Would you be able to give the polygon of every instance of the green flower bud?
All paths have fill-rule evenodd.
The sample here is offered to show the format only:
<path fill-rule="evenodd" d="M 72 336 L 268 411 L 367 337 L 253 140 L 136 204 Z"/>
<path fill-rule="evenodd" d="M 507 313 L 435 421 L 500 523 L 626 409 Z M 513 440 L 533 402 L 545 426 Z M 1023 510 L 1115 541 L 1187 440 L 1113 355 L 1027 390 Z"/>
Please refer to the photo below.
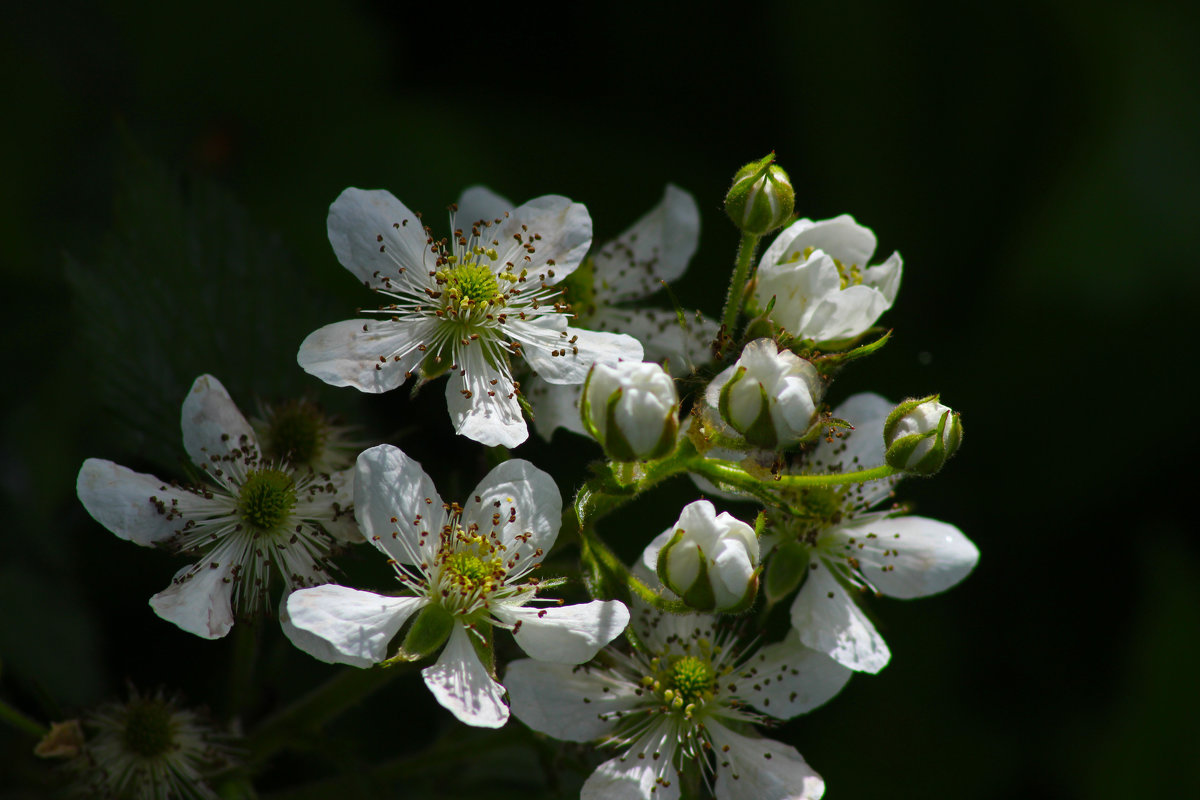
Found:
<path fill-rule="evenodd" d="M 789 177 L 783 169 L 773 163 L 775 156 L 773 152 L 761 160 L 747 164 L 735 174 L 733 183 L 725 198 L 725 211 L 737 227 L 749 234 L 762 235 L 778 228 L 788 222 L 792 215 L 795 201 L 794 191 Z"/>
<path fill-rule="evenodd" d="M 955 453 L 961 444 L 963 433 L 960 415 L 939 402 L 939 394 L 923 398 L 907 400 L 896 407 L 886 419 L 884 430 L 887 463 L 897 469 L 924 475 L 931 475 L 937 472 L 948 458 Z"/>
<path fill-rule="evenodd" d="M 583 390 L 580 405 L 583 424 L 586 430 L 601 443 L 608 455 L 616 461 L 628 462 L 661 458 L 674 448 L 679 425 L 678 413 L 679 401 L 674 381 L 658 364 L 646 362 L 621 362 L 612 367 L 599 363 L 590 371 Z"/>
<path fill-rule="evenodd" d="M 760 575 L 758 541 L 752 527 L 724 512 L 718 515 L 710 501 L 695 501 L 684 508 L 676 525 L 659 537 L 660 541 L 670 535 L 657 554 L 655 565 L 657 573 L 662 583 L 690 606 L 701 611 L 739 612 L 750 607 L 756 595 Z"/>

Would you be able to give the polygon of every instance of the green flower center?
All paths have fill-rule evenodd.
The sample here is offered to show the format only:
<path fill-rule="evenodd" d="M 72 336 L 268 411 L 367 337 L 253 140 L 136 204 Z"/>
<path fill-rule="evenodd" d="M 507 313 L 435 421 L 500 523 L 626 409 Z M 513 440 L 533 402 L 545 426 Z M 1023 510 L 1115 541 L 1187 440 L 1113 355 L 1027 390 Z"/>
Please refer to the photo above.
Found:
<path fill-rule="evenodd" d="M 245 523 L 262 532 L 276 532 L 288 518 L 297 501 L 292 475 L 276 469 L 262 469 L 250 473 L 241 488 L 238 500 L 238 512 Z"/>
<path fill-rule="evenodd" d="M 708 699 L 713 685 L 715 674 L 709 662 L 696 656 L 686 656 L 679 659 L 669 668 L 667 678 L 672 688 L 685 706 Z"/>
<path fill-rule="evenodd" d="M 447 287 L 444 293 L 458 306 L 477 306 L 500 303 L 499 287 L 496 276 L 489 266 L 476 262 L 474 263 L 464 263 L 440 274 L 444 278 Z"/>
<path fill-rule="evenodd" d="M 129 751 L 146 758 L 154 758 L 170 751 L 176 746 L 172 728 L 172 709 L 166 702 L 156 699 L 140 699 L 134 701 L 127 707 L 124 730 L 122 734 L 123 743 Z"/>
<path fill-rule="evenodd" d="M 476 555 L 466 552 L 457 552 L 448 556 L 444 563 L 443 574 L 448 575 L 453 583 L 458 585 L 465 591 L 470 591 L 476 589 L 489 589 L 494 583 L 497 573 L 498 561 L 486 561 Z"/>
<path fill-rule="evenodd" d="M 320 413 L 312 404 L 300 401 L 289 403 L 273 411 L 270 416 L 264 438 L 264 453 L 271 460 L 286 460 L 295 465 L 311 465 L 318 457 L 325 443 L 326 431 L 325 421 Z"/>

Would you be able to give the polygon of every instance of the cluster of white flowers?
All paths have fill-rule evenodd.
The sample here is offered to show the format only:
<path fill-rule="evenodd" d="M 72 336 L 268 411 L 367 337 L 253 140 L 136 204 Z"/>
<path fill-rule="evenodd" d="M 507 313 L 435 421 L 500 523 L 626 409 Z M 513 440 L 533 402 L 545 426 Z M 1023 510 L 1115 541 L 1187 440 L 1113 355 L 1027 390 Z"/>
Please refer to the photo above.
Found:
<path fill-rule="evenodd" d="M 525 460 L 493 450 L 494 466 L 461 503 L 444 501 L 421 465 L 390 443 L 362 449 L 349 469 L 347 428 L 333 425 L 309 403 L 284 402 L 252 429 L 215 377 L 198 377 L 182 408 L 184 447 L 207 481 L 194 487 L 170 484 L 97 458 L 80 470 L 77 495 L 94 518 L 120 537 L 195 556 L 150 603 L 159 615 L 204 638 L 224 637 L 237 618 L 273 610 L 272 586 L 282 589 L 281 628 L 293 645 L 321 661 L 371 669 L 428 660 L 421 677 L 438 702 L 464 724 L 497 729 L 513 715 L 542 734 L 614 750 L 586 781 L 582 797 L 669 800 L 707 788 L 719 799 L 820 798 L 825 783 L 794 748 L 761 736 L 754 727 L 805 713 L 833 699 L 854 672 L 878 673 L 891 654 L 860 604 L 862 592 L 907 599 L 939 593 L 964 579 L 979 558 L 975 546 L 954 526 L 882 506 L 905 473 L 933 474 L 961 444 L 962 421 L 934 395 L 895 405 L 874 394 L 858 393 L 831 409 L 824 399 L 841 366 L 883 346 L 872 326 L 897 297 L 900 255 L 869 267 L 876 237 L 849 217 L 791 221 L 792 187 L 772 156 L 744 167 L 725 202 L 744 238 L 722 326 L 698 313 L 633 306 L 682 274 L 698 247 L 699 216 L 694 199 L 676 186 L 626 232 L 589 257 L 593 226 L 585 206 L 558 195 L 516 205 L 480 186 L 466 190 L 451 211 L 450 236 L 441 238 L 387 191 L 347 188 L 329 208 L 328 235 L 338 261 L 384 301 L 375 318 L 334 323 L 311 333 L 299 347 L 299 366 L 327 383 L 375 393 L 447 375 L 446 398 L 454 431 L 486 446 L 516 447 L 528 438 L 527 414 L 545 438 L 559 427 L 593 436 L 605 452 L 565 514 L 557 479 Z M 604 540 L 600 518 L 668 478 L 684 473 L 713 499 L 758 505 L 749 515 L 699 499 L 680 508 L 676 523 L 660 533 L 629 525 L 605 535 L 644 549 L 637 564 L 626 566 Z M 381 592 L 338 585 L 326 566 L 337 545 L 366 541 L 386 557 L 397 582 Z M 580 554 L 581 583 L 553 575 L 574 570 L 560 559 L 544 571 L 564 525 Z M 789 599 L 791 628 L 781 641 L 764 641 L 764 619 Z M 507 630 L 529 658 L 502 663 L 496 630 Z M 750 260 L 760 234 L 784 225 L 755 266 Z M 551 595 L 556 588 L 585 600 L 569 604 Z"/>

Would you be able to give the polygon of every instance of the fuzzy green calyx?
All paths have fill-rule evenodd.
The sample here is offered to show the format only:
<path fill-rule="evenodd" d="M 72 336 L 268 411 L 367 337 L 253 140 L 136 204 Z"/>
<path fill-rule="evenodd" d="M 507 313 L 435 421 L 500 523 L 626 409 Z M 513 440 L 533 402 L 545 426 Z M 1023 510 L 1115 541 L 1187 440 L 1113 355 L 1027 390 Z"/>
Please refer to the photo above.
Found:
<path fill-rule="evenodd" d="M 774 163 L 775 157 L 773 152 L 762 159 L 745 165 L 735 174 L 733 183 L 725 198 L 725 210 L 730 219 L 746 234 L 761 235 L 776 229 L 788 222 L 794 210 L 795 194 L 790 179 L 784 170 Z"/>
<path fill-rule="evenodd" d="M 779 546 L 769 561 L 764 582 L 764 589 L 768 603 L 773 605 L 786 597 L 799 586 L 805 575 L 808 568 L 811 553 L 809 548 L 794 540 L 789 540 Z"/>
<path fill-rule="evenodd" d="M 578 321 L 576 325 L 593 317 L 597 310 L 594 281 L 595 275 L 595 267 L 593 258 L 588 257 L 569 275 L 558 284 L 564 289 L 564 297 Z"/>
<path fill-rule="evenodd" d="M 158 757 L 176 748 L 172 708 L 168 703 L 160 699 L 136 699 L 131 702 L 126 709 L 122 734 L 122 742 L 130 752 L 147 759 Z"/>
<path fill-rule="evenodd" d="M 244 523 L 261 532 L 270 533 L 278 531 L 288 519 L 297 501 L 294 480 L 290 474 L 277 469 L 262 469 L 251 472 L 242 485 L 237 502 L 238 512 Z"/>
<path fill-rule="evenodd" d="M 304 401 L 291 401 L 269 412 L 263 439 L 264 455 L 271 461 L 285 460 L 294 465 L 310 466 L 318 460 L 324 448 L 328 435 L 328 425 L 324 417 L 314 404 Z"/>
<path fill-rule="evenodd" d="M 455 622 L 451 612 L 437 604 L 430 604 L 423 607 L 409 628 L 396 659 L 407 661 L 415 661 L 430 655 L 440 649 L 450 636 Z"/>

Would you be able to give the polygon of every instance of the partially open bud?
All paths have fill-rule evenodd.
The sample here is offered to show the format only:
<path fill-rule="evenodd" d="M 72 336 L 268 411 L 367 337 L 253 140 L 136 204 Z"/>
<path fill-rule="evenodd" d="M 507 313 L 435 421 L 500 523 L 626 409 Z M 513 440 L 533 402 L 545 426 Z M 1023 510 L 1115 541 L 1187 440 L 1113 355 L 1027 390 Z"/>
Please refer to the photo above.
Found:
<path fill-rule="evenodd" d="M 955 453 L 961 444 L 963 432 L 960 415 L 939 402 L 939 394 L 924 398 L 907 400 L 896 407 L 887 418 L 884 428 L 887 463 L 894 468 L 925 475 L 931 475 L 937 472 L 948 458 Z"/>
<path fill-rule="evenodd" d="M 765 338 L 755 340 L 746 345 L 736 363 L 716 376 L 710 385 L 707 396 L 710 403 L 716 406 L 724 420 L 754 445 L 770 449 L 782 448 L 799 441 L 810 428 L 822 387 L 820 376 L 812 364 L 788 350 L 780 351 L 773 340 Z"/>
<path fill-rule="evenodd" d="M 674 446 L 679 425 L 678 413 L 679 399 L 673 379 L 658 364 L 647 362 L 620 362 L 614 367 L 598 363 L 590 371 L 582 393 L 580 407 L 584 428 L 600 443 L 611 458 L 623 462 L 659 458 L 669 453 Z"/>
<path fill-rule="evenodd" d="M 774 163 L 775 156 L 773 152 L 762 160 L 746 164 L 735 174 L 733 183 L 725 198 L 725 210 L 730 219 L 745 233 L 761 235 L 780 227 L 790 220 L 794 207 L 795 196 L 791 182 L 785 171 Z"/>
<path fill-rule="evenodd" d="M 662 535 L 669 537 L 657 554 L 657 572 L 661 581 L 689 605 L 701 611 L 735 612 L 744 610 L 752 604 L 757 590 L 759 575 L 759 544 L 753 528 L 724 511 L 718 515 L 710 502 L 703 500 L 691 503 L 684 508 L 676 525 Z"/>

